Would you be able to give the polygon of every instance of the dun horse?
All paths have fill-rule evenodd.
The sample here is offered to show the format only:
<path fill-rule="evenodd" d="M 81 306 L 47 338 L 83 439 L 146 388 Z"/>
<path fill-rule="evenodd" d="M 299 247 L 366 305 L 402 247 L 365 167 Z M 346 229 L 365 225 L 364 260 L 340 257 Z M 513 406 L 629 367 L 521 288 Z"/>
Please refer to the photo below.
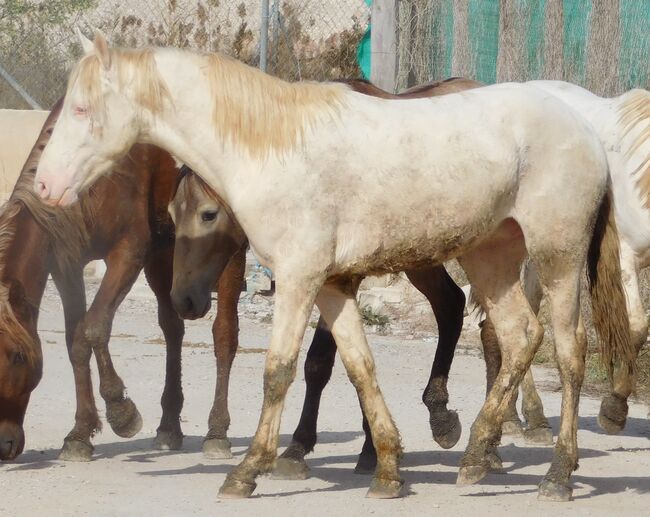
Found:
<path fill-rule="evenodd" d="M 618 240 L 608 188 L 608 163 L 596 134 L 561 103 L 530 87 L 514 85 L 493 86 L 432 99 L 394 100 L 366 97 L 341 84 L 286 83 L 216 54 L 197 54 L 176 49 L 112 50 L 99 33 L 93 42 L 84 39 L 85 55 L 72 72 L 63 109 L 37 169 L 35 188 L 45 203 L 66 205 L 74 201 L 79 191 L 101 177 L 138 141 L 163 146 L 196 171 L 231 209 L 259 260 L 276 274 L 276 299 L 273 328 L 264 377 L 264 400 L 258 430 L 244 460 L 230 472 L 220 492 L 223 497 L 248 497 L 254 489 L 256 476 L 274 466 L 283 401 L 295 373 L 297 355 L 314 301 L 318 305 L 361 400 L 377 451 L 377 466 L 368 495 L 376 497 L 397 497 L 401 492 L 399 436 L 380 391 L 355 298 L 359 276 L 420 268 L 458 257 L 493 324 L 506 360 L 474 424 L 459 474 L 459 483 L 478 482 L 489 470 L 488 455 L 499 435 L 503 414 L 541 341 L 543 330 L 524 295 L 518 274 L 526 254 L 534 262 L 549 298 L 563 389 L 562 419 L 552 464 L 540 487 L 541 498 L 565 501 L 571 497 L 570 475 L 577 465 L 577 408 L 584 371 L 585 336 L 579 316 L 579 278 L 588 257 L 600 335 L 613 338 L 601 342 L 621 364 L 632 362 L 624 294 L 617 274 Z"/>

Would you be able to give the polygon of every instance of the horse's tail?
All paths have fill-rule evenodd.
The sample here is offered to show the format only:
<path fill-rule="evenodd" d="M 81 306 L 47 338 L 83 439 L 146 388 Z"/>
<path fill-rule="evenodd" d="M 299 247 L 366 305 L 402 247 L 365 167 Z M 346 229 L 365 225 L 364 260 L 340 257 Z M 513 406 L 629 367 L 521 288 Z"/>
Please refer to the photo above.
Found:
<path fill-rule="evenodd" d="M 601 203 L 588 253 L 587 272 L 592 303 L 594 325 L 599 339 L 601 351 L 601 359 L 611 380 L 615 367 L 626 370 L 631 377 L 635 374 L 636 351 L 631 340 L 625 293 L 623 289 L 620 265 L 618 232 L 614 217 L 614 209 L 611 188 L 609 188 Z"/>

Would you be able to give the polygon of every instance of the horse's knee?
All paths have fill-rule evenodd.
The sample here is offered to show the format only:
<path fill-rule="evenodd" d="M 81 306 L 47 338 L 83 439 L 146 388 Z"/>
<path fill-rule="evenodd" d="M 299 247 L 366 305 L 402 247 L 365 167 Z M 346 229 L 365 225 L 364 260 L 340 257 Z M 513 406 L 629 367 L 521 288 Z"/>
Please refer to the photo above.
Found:
<path fill-rule="evenodd" d="M 269 359 L 269 364 L 266 368 L 264 374 L 264 394 L 269 404 L 274 404 L 282 401 L 289 387 L 295 378 L 296 368 L 296 361 L 284 362 L 280 360 Z"/>

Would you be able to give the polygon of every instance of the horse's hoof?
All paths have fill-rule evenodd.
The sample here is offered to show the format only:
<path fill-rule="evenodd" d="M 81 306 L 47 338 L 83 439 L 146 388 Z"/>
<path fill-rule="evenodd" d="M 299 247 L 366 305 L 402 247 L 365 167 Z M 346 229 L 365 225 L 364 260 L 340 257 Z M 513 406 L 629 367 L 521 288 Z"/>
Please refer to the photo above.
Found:
<path fill-rule="evenodd" d="M 623 398 L 614 394 L 608 394 L 602 401 L 598 418 L 598 422 L 601 428 L 608 434 L 617 434 L 621 432 L 625 426 L 628 410 L 628 406 L 627 401 Z"/>
<path fill-rule="evenodd" d="M 536 445 L 553 445 L 554 442 L 553 437 L 553 430 L 549 427 L 538 427 L 536 428 L 530 428 L 524 430 L 524 439 L 527 444 Z"/>
<path fill-rule="evenodd" d="M 448 411 L 448 423 L 445 427 L 449 430 L 443 434 L 437 434 L 432 430 L 434 439 L 438 445 L 444 449 L 449 449 L 455 446 L 459 440 L 462 433 L 462 426 L 457 413 L 454 411 Z"/>
<path fill-rule="evenodd" d="M 130 438 L 136 435 L 142 428 L 143 423 L 142 418 L 137 408 L 131 399 L 127 398 L 121 401 L 107 404 L 106 418 L 109 424 L 115 433 L 122 438 Z"/>
<path fill-rule="evenodd" d="M 402 493 L 403 481 L 399 480 L 389 480 L 377 478 L 373 478 L 370 487 L 365 497 L 379 499 L 392 499 L 401 497 Z"/>
<path fill-rule="evenodd" d="M 162 431 L 157 431 L 157 434 L 154 440 L 153 444 L 155 449 L 162 450 L 181 450 L 183 443 L 183 434 L 178 432 Z"/>
<path fill-rule="evenodd" d="M 271 474 L 271 479 L 292 480 L 304 480 L 309 478 L 310 474 L 310 470 L 305 461 L 291 458 L 277 457 L 274 468 Z"/>
<path fill-rule="evenodd" d="M 210 438 L 211 439 L 206 438 L 203 442 L 202 449 L 204 457 L 211 459 L 231 459 L 233 456 L 231 450 L 231 443 L 228 439 Z"/>
<path fill-rule="evenodd" d="M 495 473 L 504 473 L 502 461 L 500 457 L 496 451 L 487 452 L 486 459 L 489 466 L 489 471 Z"/>
<path fill-rule="evenodd" d="M 370 452 L 362 451 L 359 456 L 357 463 L 354 469 L 354 473 L 361 475 L 370 475 L 374 473 L 377 465 L 377 460 L 376 453 Z"/>
<path fill-rule="evenodd" d="M 484 466 L 467 466 L 459 468 L 459 471 L 456 484 L 458 486 L 466 486 L 474 484 L 483 479 L 488 473 L 488 469 Z"/>
<path fill-rule="evenodd" d="M 71 440 L 66 439 L 59 455 L 59 460 L 74 462 L 87 462 L 91 461 L 94 448 L 92 444 L 73 439 Z"/>
<path fill-rule="evenodd" d="M 219 491 L 218 497 L 221 499 L 244 499 L 250 497 L 254 491 L 257 485 L 255 482 L 245 482 L 227 477 Z"/>
<path fill-rule="evenodd" d="M 517 420 L 513 420 L 509 421 L 504 421 L 502 425 L 502 436 L 521 436 L 523 433 L 523 427 L 521 421 Z"/>
<path fill-rule="evenodd" d="M 538 500 L 550 502 L 567 502 L 572 500 L 572 489 L 569 485 L 557 483 L 549 480 L 543 480 L 539 487 L 538 496 Z"/>

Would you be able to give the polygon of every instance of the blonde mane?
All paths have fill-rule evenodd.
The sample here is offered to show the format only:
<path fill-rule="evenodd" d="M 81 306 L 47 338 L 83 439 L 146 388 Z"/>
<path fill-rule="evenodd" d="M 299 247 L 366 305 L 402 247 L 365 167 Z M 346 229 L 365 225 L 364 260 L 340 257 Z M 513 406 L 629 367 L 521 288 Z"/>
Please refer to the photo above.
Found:
<path fill-rule="evenodd" d="M 640 89 L 635 89 L 623 95 L 619 107 L 619 115 L 618 124 L 622 131 L 620 137 L 621 149 L 626 165 L 626 172 L 635 178 L 646 208 L 650 209 L 650 92 Z"/>

